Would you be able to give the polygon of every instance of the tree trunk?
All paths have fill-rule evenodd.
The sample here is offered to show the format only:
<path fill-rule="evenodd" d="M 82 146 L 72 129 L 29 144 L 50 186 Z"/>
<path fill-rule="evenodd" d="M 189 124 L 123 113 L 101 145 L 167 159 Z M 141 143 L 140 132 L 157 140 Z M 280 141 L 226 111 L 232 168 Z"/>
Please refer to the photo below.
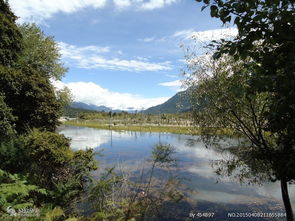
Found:
<path fill-rule="evenodd" d="M 288 185 L 286 180 L 284 179 L 282 179 L 281 182 L 281 188 L 282 196 L 286 212 L 287 217 L 287 221 L 294 221 L 293 210 L 292 212 L 292 207 L 289 196 L 288 189 Z"/>

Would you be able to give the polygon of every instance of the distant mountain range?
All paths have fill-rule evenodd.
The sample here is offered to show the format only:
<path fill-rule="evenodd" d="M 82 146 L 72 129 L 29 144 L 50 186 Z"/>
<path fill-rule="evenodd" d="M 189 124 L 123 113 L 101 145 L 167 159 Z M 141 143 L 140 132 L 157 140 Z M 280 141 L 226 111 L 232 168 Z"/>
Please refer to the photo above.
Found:
<path fill-rule="evenodd" d="M 162 104 L 149 108 L 143 111 L 142 113 L 149 114 L 169 113 L 174 113 L 187 112 L 191 110 L 193 108 L 192 107 L 188 94 L 188 90 L 180 92 L 179 92 L 172 97 L 168 100 Z"/>
<path fill-rule="evenodd" d="M 192 108 L 188 94 L 188 90 L 186 91 L 179 92 L 162 104 L 152 107 L 149 108 L 143 111 L 140 112 L 142 113 L 147 114 L 151 114 L 172 113 L 176 113 L 187 112 L 191 110 Z M 101 105 L 102 106 L 97 106 L 92 104 L 88 104 L 81 102 L 73 102 L 70 106 L 70 108 L 82 110 L 92 111 L 96 111 L 100 112 L 101 111 L 108 112 L 112 111 L 113 112 L 120 112 L 123 110 L 112 110 L 111 108 Z M 135 112 L 134 110 L 132 111 L 127 111 L 130 112 Z"/>
<path fill-rule="evenodd" d="M 112 111 L 112 109 L 105 106 L 97 106 L 92 104 L 88 104 L 81 102 L 74 102 L 72 103 L 71 103 L 70 107 L 77 109 L 89 110 L 92 111 L 102 111 L 107 112 Z"/>

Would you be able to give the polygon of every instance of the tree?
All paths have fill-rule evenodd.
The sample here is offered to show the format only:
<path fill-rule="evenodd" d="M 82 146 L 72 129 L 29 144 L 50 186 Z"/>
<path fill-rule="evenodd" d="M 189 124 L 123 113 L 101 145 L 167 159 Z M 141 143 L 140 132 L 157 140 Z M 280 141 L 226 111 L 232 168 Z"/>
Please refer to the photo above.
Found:
<path fill-rule="evenodd" d="M 14 133 L 14 125 L 13 123 L 15 119 L 11 112 L 11 108 L 8 107 L 4 101 L 4 97 L 0 95 L 0 142 L 1 142 L 10 138 Z"/>
<path fill-rule="evenodd" d="M 28 66 L 36 70 L 41 73 L 45 76 L 50 79 L 59 80 L 63 77 L 67 70 L 63 65 L 61 61 L 61 55 L 57 44 L 52 36 L 46 36 L 40 28 L 34 24 L 23 24 L 19 25 L 19 29 L 23 37 L 22 39 L 22 43 L 24 47 L 17 63 L 21 66 Z"/>
<path fill-rule="evenodd" d="M 49 79 L 36 70 L 29 67 L 22 67 L 18 69 L 3 67 L 0 66 L 0 92 L 5 96 L 4 101 L 8 107 L 12 109 L 12 113 L 16 118 L 14 122 L 16 131 L 19 133 L 23 133 L 27 131 L 31 128 L 42 128 L 50 131 L 54 131 L 59 123 L 58 120 L 61 114 L 62 106 L 56 97 L 54 89 L 49 80 Z"/>
<path fill-rule="evenodd" d="M 218 58 L 223 54 L 233 55 L 236 60 L 249 59 L 249 62 L 245 63 L 245 68 L 254 70 L 248 80 L 250 89 L 247 93 L 251 95 L 259 94 L 264 92 L 269 93 L 269 111 L 264 113 L 268 122 L 265 126 L 265 130 L 272 134 L 276 134 L 275 142 L 278 146 L 283 148 L 283 152 L 288 153 L 294 151 L 295 141 L 295 66 L 294 62 L 295 58 L 295 21 L 295 3 L 291 0 L 280 0 L 276 1 L 266 0 L 242 1 L 224 0 L 203 0 L 205 7 L 210 6 L 211 16 L 218 18 L 225 24 L 230 24 L 233 17 L 233 23 L 238 27 L 238 36 L 231 40 L 223 40 L 215 44 L 217 50 L 214 57 Z M 293 220 L 293 216 L 291 207 L 285 203 L 288 216 L 288 220 Z M 287 186 L 288 179 L 281 177 L 282 185 Z M 286 160 L 286 164 L 291 163 Z M 203 1 L 197 0 L 199 2 Z"/>
<path fill-rule="evenodd" d="M 48 196 L 47 202 L 50 202 L 60 206 L 71 206 L 79 196 L 83 193 L 85 186 L 89 184 L 91 180 L 90 176 L 90 172 L 97 169 L 96 163 L 93 159 L 95 153 L 91 150 L 81 151 L 74 151 L 70 149 L 69 140 L 62 135 L 50 132 L 43 132 L 36 130 L 34 130 L 27 135 L 20 138 L 19 150 L 26 155 L 21 157 L 28 163 L 24 165 L 22 173 L 29 173 L 29 180 L 34 184 L 46 189 L 51 193 Z"/>
<path fill-rule="evenodd" d="M 288 193 L 287 183 L 295 182 L 295 149 L 287 151 L 277 138 L 279 135 L 268 130 L 268 118 L 267 114 L 270 110 L 272 103 L 272 97 L 269 92 L 249 93 L 251 89 L 251 83 L 250 79 L 254 70 L 245 68 L 244 65 L 247 60 L 237 61 L 230 57 L 222 56 L 219 60 L 212 60 L 214 59 L 204 61 L 204 57 L 196 59 L 195 67 L 190 67 L 196 71 L 189 75 L 188 84 L 194 88 L 191 92 L 193 107 L 193 115 L 198 127 L 200 128 L 202 139 L 207 146 L 229 151 L 233 154 L 231 160 L 223 161 L 218 162 L 220 167 L 216 172 L 230 175 L 234 175 L 241 181 L 254 182 L 275 181 L 280 180 L 283 199 L 287 213 L 292 210 Z M 231 142 L 225 143 L 230 139 L 224 134 L 233 134 L 235 138 L 242 137 L 236 142 Z M 201 66 L 197 64 L 204 64 Z"/>
<path fill-rule="evenodd" d="M 87 185 L 91 184 L 91 171 L 97 169 L 96 162 L 94 159 L 94 152 L 91 150 L 87 150 L 73 151 L 70 147 L 69 140 L 62 135 L 51 132 L 43 132 L 36 129 L 27 134 L 1 144 L 0 149 L 0 169 L 12 174 L 18 174 L 25 177 L 28 183 L 46 190 L 47 194 L 43 196 L 35 197 L 34 205 L 42 205 L 45 203 L 69 209 L 69 207 L 73 206 L 84 192 Z"/>
<path fill-rule="evenodd" d="M 16 17 L 12 12 L 10 9 L 9 5 L 4 0 L 0 0 L 0 65 L 6 65 L 10 66 L 12 65 L 17 61 L 19 54 L 23 47 L 21 42 L 22 36 L 20 32 L 15 23 Z"/>
<path fill-rule="evenodd" d="M 50 131 L 54 131 L 59 123 L 58 119 L 61 115 L 64 107 L 69 101 L 69 90 L 57 91 L 52 85 L 51 80 L 58 80 L 63 76 L 67 69 L 63 65 L 60 59 L 59 51 L 56 43 L 52 37 L 48 37 L 35 25 L 26 24 L 19 26 L 19 30 L 13 23 L 15 21 L 11 18 L 12 22 L 11 27 L 3 23 L 3 29 L 8 28 L 12 32 L 16 28 L 23 38 L 15 40 L 12 36 L 10 40 L 17 45 L 21 44 L 23 50 L 17 50 L 18 54 L 14 56 L 11 61 L 5 62 L 10 65 L 0 66 L 0 91 L 4 96 L 4 101 L 8 107 L 12 109 L 12 113 L 15 118 L 15 128 L 18 133 L 24 133 L 30 128 L 42 128 Z M 3 31 L 3 38 L 8 38 Z M 5 50 L 5 44 L 1 49 Z M 13 60 L 14 57 L 19 58 Z"/>
<path fill-rule="evenodd" d="M 7 1 L 0 0 L 0 133 L 0 210 L 0 217 L 5 219 L 15 209 L 5 210 L 4 206 L 16 206 L 21 207 L 36 206 L 41 208 L 41 212 L 45 211 L 46 220 L 50 220 L 57 216 L 63 216 L 62 210 L 53 208 L 59 206 L 69 210 L 64 212 L 68 215 L 72 203 L 81 196 L 90 180 L 90 172 L 96 169 L 93 150 L 79 151 L 73 151 L 67 138 L 54 132 L 58 124 L 58 119 L 61 114 L 63 105 L 69 101 L 67 95 L 69 90 L 56 91 L 50 80 L 59 80 L 66 70 L 61 63 L 57 45 L 51 37 L 46 37 L 36 25 L 23 25 L 19 27 L 15 24 L 16 18 L 10 9 Z"/>

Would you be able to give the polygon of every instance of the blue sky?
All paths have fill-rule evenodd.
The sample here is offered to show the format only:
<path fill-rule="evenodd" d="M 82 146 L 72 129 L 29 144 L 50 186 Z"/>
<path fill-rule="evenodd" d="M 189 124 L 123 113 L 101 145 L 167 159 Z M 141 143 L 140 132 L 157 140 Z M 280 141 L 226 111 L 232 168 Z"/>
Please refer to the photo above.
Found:
<path fill-rule="evenodd" d="M 10 0 L 10 4 L 16 15 L 20 17 L 18 22 L 36 22 L 46 34 L 54 36 L 59 45 L 63 61 L 69 70 L 62 82 L 56 82 L 57 87 L 66 86 L 70 88 L 76 101 L 122 109 L 143 109 L 163 102 L 176 93 L 180 88 L 181 74 L 186 67 L 183 50 L 180 45 L 187 47 L 192 43 L 191 36 L 198 36 L 198 41 L 207 41 L 213 39 L 218 39 L 225 33 L 236 31 L 227 29 L 221 31 L 222 25 L 218 20 L 210 17 L 208 9 L 201 12 L 202 4 L 197 3 L 193 0 L 73 0 L 28 0 L 24 1 Z"/>

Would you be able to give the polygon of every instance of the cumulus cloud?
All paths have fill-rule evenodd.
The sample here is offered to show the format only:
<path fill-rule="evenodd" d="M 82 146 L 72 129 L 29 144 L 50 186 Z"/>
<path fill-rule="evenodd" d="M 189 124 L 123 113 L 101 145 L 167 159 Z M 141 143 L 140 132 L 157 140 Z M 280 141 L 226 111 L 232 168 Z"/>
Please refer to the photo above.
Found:
<path fill-rule="evenodd" d="M 157 63 L 153 62 L 149 62 L 148 60 L 136 59 L 129 59 L 131 60 L 116 58 L 110 58 L 102 55 L 105 53 L 110 52 L 110 48 L 108 47 L 88 46 L 84 47 L 80 47 L 72 45 L 62 42 L 60 42 L 59 45 L 62 56 L 64 60 L 68 62 L 72 65 L 80 68 L 91 69 L 96 69 L 100 68 L 114 70 L 132 71 L 136 72 L 147 71 L 159 71 L 170 70 L 172 69 L 171 64 L 169 61 Z"/>
<path fill-rule="evenodd" d="M 171 78 L 178 78 L 178 76 L 176 75 L 171 74 L 167 74 L 164 76 Z"/>
<path fill-rule="evenodd" d="M 181 38 L 186 40 L 193 39 L 200 42 L 205 42 L 214 40 L 218 40 L 225 39 L 237 36 L 238 32 L 239 31 L 235 28 L 225 28 L 221 29 L 216 29 L 204 31 L 200 31 L 198 32 L 191 29 L 178 31 L 173 34 L 172 37 L 177 38 Z"/>
<path fill-rule="evenodd" d="M 127 8 L 125 7 L 130 7 L 131 5 L 131 1 L 129 0 L 114 0 L 114 2 L 115 6 L 119 8 L 120 9 Z"/>
<path fill-rule="evenodd" d="M 103 105 L 109 107 L 113 109 L 128 110 L 132 109 L 135 110 L 139 110 L 146 109 L 152 106 L 155 106 L 159 104 L 163 103 L 169 99 L 169 97 L 145 98 L 141 96 L 128 93 L 121 93 L 109 91 L 108 89 L 103 88 L 99 85 L 92 82 L 78 82 L 64 83 L 60 81 L 52 81 L 53 85 L 58 89 L 62 89 L 65 86 L 69 88 L 74 97 L 74 101 L 78 102 L 82 102 L 88 104 L 93 104 L 98 106 Z"/>
<path fill-rule="evenodd" d="M 156 38 L 157 37 L 147 37 L 138 39 L 139 41 L 144 42 L 168 42 L 166 41 L 172 42 L 176 42 L 174 41 L 181 42 L 186 42 L 191 40 L 195 40 L 198 43 L 207 43 L 213 40 L 229 39 L 238 35 L 238 30 L 235 28 L 222 28 L 220 29 L 215 29 L 204 31 L 196 31 L 192 29 L 181 30 L 169 35 Z"/>
<path fill-rule="evenodd" d="M 176 81 L 171 81 L 167 82 L 159 83 L 160 86 L 175 87 L 180 87 L 182 84 L 181 80 L 174 80 Z"/>
<path fill-rule="evenodd" d="M 178 92 L 183 91 L 187 89 L 187 86 L 183 84 L 183 81 L 181 80 L 176 80 L 172 81 L 164 82 L 157 84 L 161 86 L 169 87 Z"/>
<path fill-rule="evenodd" d="M 151 0 L 147 2 L 144 2 L 141 6 L 142 9 L 148 10 L 152 10 L 158 8 L 162 8 L 162 7 L 170 5 L 178 1 L 176 0 Z M 135 3 L 136 0 L 134 0 Z"/>
<path fill-rule="evenodd" d="M 20 17 L 20 21 L 39 22 L 43 20 L 51 17 L 56 13 L 60 12 L 70 14 L 68 13 L 73 13 L 88 7 L 95 8 L 103 8 L 106 4 L 107 0 L 69 0 L 28 0 L 24 1 L 16 0 L 10 0 L 9 2 L 16 15 Z"/>
<path fill-rule="evenodd" d="M 27 0 L 23 1 L 17 0 L 10 0 L 10 4 L 16 15 L 20 17 L 20 22 L 34 22 L 39 23 L 46 19 L 51 18 L 54 14 L 59 13 L 74 13 L 81 10 L 85 8 L 92 8 L 97 9 L 104 8 L 108 3 L 112 2 L 115 7 L 119 9 L 133 8 L 136 10 L 151 10 L 165 7 L 170 5 L 180 0 L 114 0 L 110 1 L 104 0 Z"/>

